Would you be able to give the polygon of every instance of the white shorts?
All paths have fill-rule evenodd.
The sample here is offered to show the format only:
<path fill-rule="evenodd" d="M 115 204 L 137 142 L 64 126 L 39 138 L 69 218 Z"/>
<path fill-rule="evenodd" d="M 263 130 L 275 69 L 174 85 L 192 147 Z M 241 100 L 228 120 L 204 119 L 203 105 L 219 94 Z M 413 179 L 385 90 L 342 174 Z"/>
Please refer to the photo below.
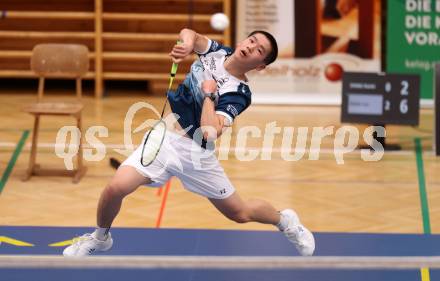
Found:
<path fill-rule="evenodd" d="M 235 190 L 217 159 L 214 152 L 202 148 L 190 138 L 181 136 L 171 131 L 167 131 L 162 145 L 158 154 L 153 162 L 147 167 L 142 166 L 140 162 L 143 142 L 121 165 L 134 167 L 139 173 L 148 178 L 153 182 L 147 186 L 162 186 L 168 181 L 171 176 L 175 176 L 180 179 L 185 189 L 208 198 L 217 199 L 223 199 L 229 197 Z"/>

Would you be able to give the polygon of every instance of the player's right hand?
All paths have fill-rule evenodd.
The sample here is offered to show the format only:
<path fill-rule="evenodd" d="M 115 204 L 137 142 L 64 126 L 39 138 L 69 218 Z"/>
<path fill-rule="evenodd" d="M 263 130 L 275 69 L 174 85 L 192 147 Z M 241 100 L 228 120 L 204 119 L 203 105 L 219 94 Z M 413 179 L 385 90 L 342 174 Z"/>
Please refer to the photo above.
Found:
<path fill-rule="evenodd" d="M 174 63 L 179 63 L 187 56 L 191 54 L 193 50 L 193 46 L 192 46 L 189 44 L 182 42 L 181 43 L 174 45 L 173 49 L 172 50 L 169 54 L 171 57 Z"/>

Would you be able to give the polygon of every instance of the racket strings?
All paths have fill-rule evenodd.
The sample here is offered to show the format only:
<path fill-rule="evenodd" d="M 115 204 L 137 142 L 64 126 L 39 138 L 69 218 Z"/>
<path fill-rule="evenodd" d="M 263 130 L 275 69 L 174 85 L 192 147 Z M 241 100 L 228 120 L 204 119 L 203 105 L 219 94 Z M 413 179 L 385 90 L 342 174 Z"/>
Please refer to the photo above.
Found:
<path fill-rule="evenodd" d="M 170 79 L 167 91 L 166 92 L 166 98 L 164 103 L 159 121 L 153 125 L 152 129 L 148 132 L 146 136 L 143 144 L 141 157 L 140 161 L 142 166 L 146 167 L 150 165 L 154 160 L 157 156 L 162 145 L 165 137 L 166 131 L 166 124 L 163 118 L 165 110 L 167 105 L 168 99 L 168 93 L 172 87 L 173 82 L 177 72 L 178 67 L 178 63 L 173 63 L 171 68 L 170 75 Z M 181 43 L 177 40 L 177 44 Z"/>

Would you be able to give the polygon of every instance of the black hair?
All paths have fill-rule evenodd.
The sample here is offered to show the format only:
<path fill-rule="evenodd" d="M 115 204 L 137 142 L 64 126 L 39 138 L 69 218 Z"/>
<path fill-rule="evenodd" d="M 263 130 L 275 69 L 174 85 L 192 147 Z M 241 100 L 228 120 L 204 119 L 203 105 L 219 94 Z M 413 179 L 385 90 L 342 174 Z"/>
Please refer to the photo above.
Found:
<path fill-rule="evenodd" d="M 278 46 L 276 40 L 273 35 L 266 31 L 260 30 L 256 30 L 252 32 L 247 36 L 249 37 L 258 33 L 263 34 L 269 41 L 271 46 L 271 50 L 264 60 L 264 62 L 267 66 L 268 65 L 275 61 L 278 55 Z"/>

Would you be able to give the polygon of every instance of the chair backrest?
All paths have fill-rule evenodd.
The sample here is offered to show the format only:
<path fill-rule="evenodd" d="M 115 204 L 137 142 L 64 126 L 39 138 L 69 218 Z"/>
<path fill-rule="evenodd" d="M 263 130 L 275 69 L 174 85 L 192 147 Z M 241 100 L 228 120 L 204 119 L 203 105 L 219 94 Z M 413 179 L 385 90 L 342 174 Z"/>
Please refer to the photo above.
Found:
<path fill-rule="evenodd" d="M 87 73 L 89 66 L 88 49 L 85 45 L 71 44 L 37 44 L 32 51 L 31 64 L 31 68 L 38 76 L 43 77 L 74 78 L 79 78 L 83 76 Z"/>
<path fill-rule="evenodd" d="M 38 44 L 33 48 L 31 59 L 31 69 L 36 73 L 39 78 L 38 95 L 37 101 L 39 101 L 43 98 L 44 90 L 45 78 L 67 78 L 76 79 L 76 91 L 77 99 L 81 99 L 82 95 L 81 79 L 87 72 L 89 68 L 88 48 L 86 46 L 77 44 Z"/>

